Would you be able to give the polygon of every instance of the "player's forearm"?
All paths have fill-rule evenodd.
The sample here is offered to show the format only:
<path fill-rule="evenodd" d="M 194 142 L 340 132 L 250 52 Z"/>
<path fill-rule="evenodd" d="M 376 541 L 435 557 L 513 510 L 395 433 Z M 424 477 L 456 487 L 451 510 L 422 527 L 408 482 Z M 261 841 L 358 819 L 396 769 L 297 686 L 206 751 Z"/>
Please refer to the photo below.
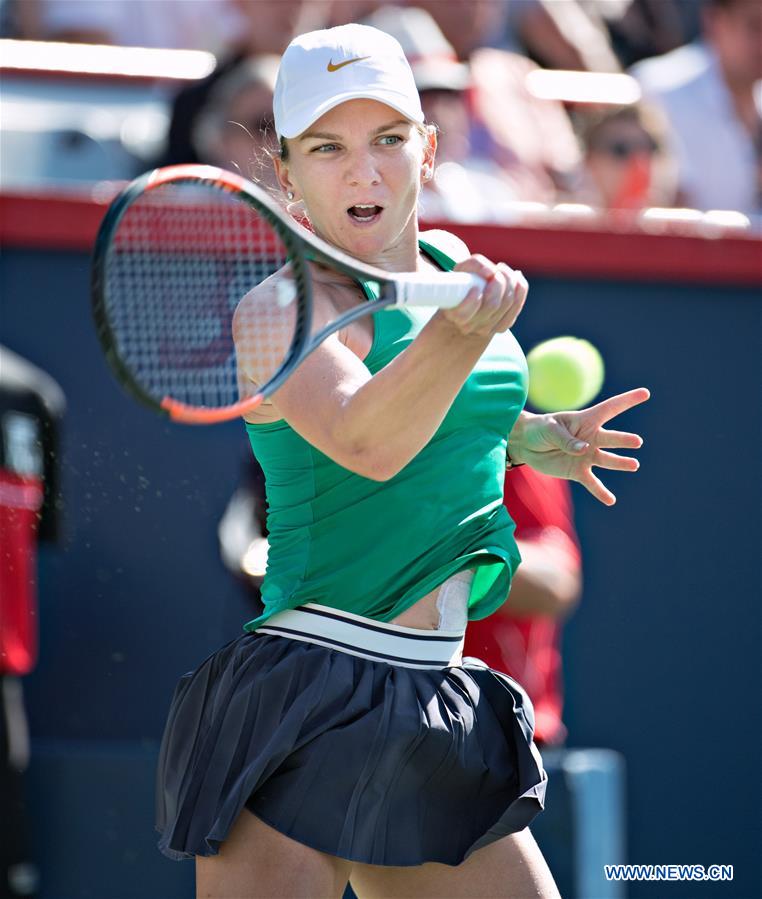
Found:
<path fill-rule="evenodd" d="M 334 430 L 335 439 L 346 447 L 355 463 L 348 466 L 366 476 L 378 480 L 387 480 L 403 469 L 429 441 L 441 424 L 459 391 L 489 342 L 487 337 L 465 337 L 438 315 L 434 315 L 414 341 L 385 367 L 360 387 L 345 401 L 342 413 L 337 419 Z"/>

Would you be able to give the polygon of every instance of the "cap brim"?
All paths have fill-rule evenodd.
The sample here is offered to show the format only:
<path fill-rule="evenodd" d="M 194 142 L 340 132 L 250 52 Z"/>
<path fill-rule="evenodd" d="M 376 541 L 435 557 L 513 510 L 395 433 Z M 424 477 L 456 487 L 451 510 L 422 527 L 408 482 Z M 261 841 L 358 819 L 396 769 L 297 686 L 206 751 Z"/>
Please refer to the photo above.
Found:
<path fill-rule="evenodd" d="M 371 99 L 388 106 L 412 122 L 423 123 L 424 118 L 422 113 L 411 114 L 411 110 L 406 108 L 402 97 L 396 102 L 394 95 L 366 90 L 354 90 L 337 94 L 300 116 L 295 115 L 282 130 L 278 130 L 276 123 L 276 132 L 279 137 L 290 139 L 298 137 L 323 115 L 345 102 L 356 99 Z"/>

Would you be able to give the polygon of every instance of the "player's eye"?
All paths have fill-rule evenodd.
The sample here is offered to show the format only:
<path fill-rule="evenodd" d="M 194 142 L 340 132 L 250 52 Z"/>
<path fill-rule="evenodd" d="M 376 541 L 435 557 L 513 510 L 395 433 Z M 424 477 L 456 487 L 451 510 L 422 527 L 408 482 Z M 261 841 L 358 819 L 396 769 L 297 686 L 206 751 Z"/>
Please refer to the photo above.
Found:
<path fill-rule="evenodd" d="M 384 135 L 378 140 L 382 145 L 393 146 L 402 143 L 404 139 L 401 135 Z"/>
<path fill-rule="evenodd" d="M 311 149 L 310 153 L 329 153 L 337 149 L 338 149 L 338 145 L 330 143 L 326 143 L 317 146 Z"/>

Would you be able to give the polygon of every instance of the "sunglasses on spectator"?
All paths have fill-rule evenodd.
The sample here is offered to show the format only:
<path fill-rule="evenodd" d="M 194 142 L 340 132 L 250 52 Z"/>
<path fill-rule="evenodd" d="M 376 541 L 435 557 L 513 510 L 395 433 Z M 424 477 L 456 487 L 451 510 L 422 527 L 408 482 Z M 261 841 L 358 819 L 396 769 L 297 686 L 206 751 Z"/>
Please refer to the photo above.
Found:
<path fill-rule="evenodd" d="M 639 154 L 652 155 L 659 150 L 659 146 L 652 138 L 648 137 L 647 139 L 637 141 L 623 140 L 604 141 L 592 144 L 590 148 L 591 152 L 603 153 L 609 155 L 618 160 L 625 160 Z"/>

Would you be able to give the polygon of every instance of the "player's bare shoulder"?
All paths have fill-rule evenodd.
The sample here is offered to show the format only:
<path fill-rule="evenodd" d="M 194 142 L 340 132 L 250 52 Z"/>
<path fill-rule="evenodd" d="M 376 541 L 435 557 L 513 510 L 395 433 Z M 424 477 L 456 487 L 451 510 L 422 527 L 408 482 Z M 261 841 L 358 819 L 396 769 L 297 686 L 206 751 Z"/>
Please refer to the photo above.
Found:
<path fill-rule="evenodd" d="M 297 286 L 290 262 L 265 279 L 245 295 L 239 303 L 233 315 L 232 329 L 239 373 L 245 375 L 246 380 L 256 385 L 263 385 L 274 375 L 279 364 L 286 358 L 296 333 L 300 308 Z M 352 293 L 352 281 L 335 273 L 330 273 L 311 264 L 311 306 L 312 334 L 344 311 L 348 302 L 347 293 Z"/>
<path fill-rule="evenodd" d="M 467 259 L 471 254 L 469 249 L 463 240 L 451 233 L 440 229 L 433 229 L 421 233 L 420 238 L 424 241 L 447 255 L 457 263 Z"/>
<path fill-rule="evenodd" d="M 295 313 L 295 301 L 297 290 L 290 263 L 288 263 L 252 288 L 240 301 L 233 315 L 233 336 L 237 340 L 237 334 L 247 325 L 266 315 Z"/>
<path fill-rule="evenodd" d="M 233 316 L 232 329 L 236 352 L 238 369 L 254 384 L 261 385 L 267 382 L 275 373 L 281 361 L 285 358 L 294 338 L 298 314 L 297 290 L 289 263 L 264 280 L 247 293 L 238 304 Z"/>

